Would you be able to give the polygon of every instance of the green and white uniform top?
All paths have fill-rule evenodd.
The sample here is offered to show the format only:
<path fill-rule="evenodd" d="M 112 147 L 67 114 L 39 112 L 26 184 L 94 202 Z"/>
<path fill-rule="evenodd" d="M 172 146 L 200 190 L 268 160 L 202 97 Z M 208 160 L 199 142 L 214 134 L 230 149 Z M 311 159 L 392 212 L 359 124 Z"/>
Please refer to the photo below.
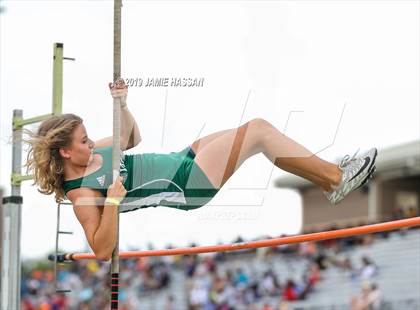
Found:
<path fill-rule="evenodd" d="M 183 189 L 172 180 L 182 166 L 183 161 L 179 153 L 163 154 L 147 153 L 143 154 L 125 155 L 122 151 L 120 154 L 120 174 L 123 178 L 123 182 L 124 188 L 128 191 L 125 197 L 121 202 L 120 209 L 120 213 L 131 211 L 142 208 L 161 206 L 176 207 L 182 206 L 187 204 Z M 112 183 L 112 146 L 94 149 L 93 153 L 102 155 L 102 167 L 98 170 L 84 177 L 76 179 L 64 181 L 63 186 L 65 194 L 72 189 L 83 187 L 88 187 L 100 191 L 104 197 L 106 197 L 108 188 Z"/>

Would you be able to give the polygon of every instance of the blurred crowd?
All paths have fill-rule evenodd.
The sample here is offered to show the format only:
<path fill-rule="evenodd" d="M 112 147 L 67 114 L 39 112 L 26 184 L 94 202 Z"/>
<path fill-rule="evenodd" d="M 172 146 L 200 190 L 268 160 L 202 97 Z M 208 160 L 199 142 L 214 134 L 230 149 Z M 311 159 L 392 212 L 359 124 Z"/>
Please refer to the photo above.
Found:
<path fill-rule="evenodd" d="M 319 282 L 323 279 L 322 271 L 331 268 L 339 268 L 348 273 L 348 281 L 359 281 L 366 286 L 379 273 L 379 268 L 369 256 L 362 256 L 357 266 L 350 258 L 343 249 L 347 250 L 352 247 L 372 244 L 376 238 L 388 238 L 388 233 L 362 235 L 339 239 L 329 240 L 318 242 L 307 242 L 296 244 L 290 244 L 269 248 L 263 253 L 264 257 L 256 258 L 263 263 L 281 257 L 286 259 L 305 260 L 305 266 L 300 273 L 291 278 L 280 279 L 274 270 L 269 267 L 260 274 L 247 272 L 242 268 L 230 269 L 223 268 L 227 256 L 221 252 L 213 258 L 208 256 L 201 260 L 196 256 L 190 256 L 186 258 L 186 270 L 188 278 L 187 287 L 189 294 L 189 310 L 203 309 L 216 310 L 234 310 L 236 305 L 244 306 L 248 309 L 253 309 L 253 305 L 258 303 L 268 296 L 273 297 L 278 297 L 278 309 L 287 309 L 287 302 L 302 300 L 310 300 L 311 293 Z M 267 303 L 262 309 L 266 310 L 273 309 Z M 218 272 L 218 269 L 225 269 L 224 272 Z M 361 307 L 353 309 L 366 309 Z"/>
<path fill-rule="evenodd" d="M 373 280 L 380 270 L 371 257 L 364 256 L 357 262 L 352 261 L 348 253 L 352 248 L 371 244 L 378 238 L 388 238 L 390 232 L 383 232 L 372 234 L 354 236 L 317 242 L 307 242 L 296 244 L 288 244 L 275 247 L 239 251 L 228 253 L 224 252 L 204 255 L 191 255 L 129 259 L 120 261 L 120 309 L 135 309 L 140 300 L 148 298 L 157 292 L 164 292 L 173 283 L 180 285 L 187 298 L 188 310 L 232 310 L 240 306 L 250 309 L 273 310 L 286 310 L 290 302 L 301 300 L 310 300 L 312 293 L 324 278 L 323 271 L 329 268 L 338 268 L 346 274 L 349 281 L 359 281 L 362 290 L 359 295 L 349 296 L 349 304 L 352 310 L 377 309 L 382 299 L 380 290 Z M 93 260 L 85 260 L 70 264 L 65 268 L 61 267 L 57 280 L 59 289 L 71 289 L 71 294 L 59 294 L 55 292 L 53 271 L 47 268 L 31 269 L 24 272 L 22 280 L 22 310 L 101 309 L 109 309 L 109 279 L 110 263 Z M 299 260 L 304 267 L 292 277 L 280 278 L 269 262 L 276 259 Z M 249 261 L 250 257 L 266 267 L 257 272 L 230 264 L 233 260 Z M 178 310 L 175 305 L 178 297 L 166 292 L 165 310 Z M 173 282 L 173 270 L 182 271 L 187 281 Z M 274 306 L 263 302 L 268 296 L 278 301 Z M 239 238 L 236 242 L 244 241 Z"/>

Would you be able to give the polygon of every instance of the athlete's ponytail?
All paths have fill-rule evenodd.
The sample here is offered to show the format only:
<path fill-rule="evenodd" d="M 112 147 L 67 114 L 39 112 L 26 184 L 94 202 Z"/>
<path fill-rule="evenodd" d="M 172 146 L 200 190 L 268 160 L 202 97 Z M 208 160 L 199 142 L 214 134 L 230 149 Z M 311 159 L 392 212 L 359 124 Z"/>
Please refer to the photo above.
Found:
<path fill-rule="evenodd" d="M 27 173 L 33 174 L 34 182 L 32 185 L 38 185 L 38 192 L 49 195 L 55 193 L 55 199 L 57 203 L 61 202 L 66 199 L 62 186 L 64 179 L 64 163 L 62 158 L 59 153 L 59 149 L 70 146 L 72 139 L 73 132 L 83 121 L 79 116 L 72 114 L 61 114 L 63 115 L 53 116 L 40 124 L 36 133 L 24 129 L 24 133 L 28 135 L 30 139 L 24 139 L 30 146 L 26 160 Z"/>

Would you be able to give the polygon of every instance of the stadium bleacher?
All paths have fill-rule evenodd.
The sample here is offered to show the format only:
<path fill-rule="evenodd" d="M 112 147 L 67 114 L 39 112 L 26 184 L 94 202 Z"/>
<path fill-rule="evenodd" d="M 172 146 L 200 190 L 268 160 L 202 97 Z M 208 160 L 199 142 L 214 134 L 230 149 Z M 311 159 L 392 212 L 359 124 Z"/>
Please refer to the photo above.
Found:
<path fill-rule="evenodd" d="M 364 283 L 375 283 L 379 288 L 381 299 L 379 310 L 420 310 L 420 229 L 407 229 L 385 234 L 376 234 L 372 241 L 360 243 L 354 246 L 340 246 L 317 243 L 316 252 L 304 256 L 298 249 L 304 245 L 295 245 L 288 249 L 280 247 L 268 249 L 247 250 L 216 255 L 205 254 L 188 258 L 184 257 L 172 260 L 155 257 L 140 263 L 133 261 L 123 264 L 121 275 L 125 275 L 125 284 L 121 286 L 121 306 L 127 309 L 165 310 L 204 309 L 226 310 L 235 309 L 299 310 L 320 309 L 351 309 L 350 302 L 352 296 L 360 295 Z M 82 275 L 80 282 L 62 303 L 64 308 L 56 307 L 56 309 L 94 309 L 96 305 L 106 305 L 108 294 L 107 289 L 103 287 L 106 282 L 107 262 L 95 268 L 84 263 L 75 267 L 74 275 Z M 314 267 L 316 273 L 320 255 L 324 256 L 323 267 L 319 269 L 321 279 L 315 283 L 305 296 L 305 300 L 286 301 L 282 293 L 287 280 L 292 280 L 301 287 L 310 266 Z M 39 298 L 43 295 L 51 294 L 51 284 L 39 277 L 36 291 L 31 293 L 30 285 L 34 286 L 34 279 L 29 276 L 23 281 L 24 310 L 36 309 L 49 298 Z M 364 277 L 360 275 L 363 257 L 368 257 L 378 269 L 376 273 Z M 154 288 L 146 284 L 146 273 L 153 280 L 149 283 L 158 283 L 164 272 L 168 272 L 169 283 Z M 344 269 L 335 263 L 339 259 L 347 256 L 353 266 L 353 270 Z M 62 277 L 60 285 L 67 288 L 75 277 Z M 219 292 L 215 293 L 213 288 L 217 285 L 216 274 L 224 281 Z M 263 290 L 264 285 L 274 288 L 270 294 Z M 206 300 L 205 304 L 194 304 L 194 300 Z M 268 270 L 274 275 L 275 281 L 270 281 L 271 274 L 267 275 Z M 213 263 L 214 272 L 206 268 Z M 253 284 L 256 293 L 254 297 L 251 288 Z M 230 274 L 230 281 L 226 280 L 226 274 Z M 192 268 L 188 276 L 187 268 Z M 221 303 L 215 306 L 217 300 Z M 196 292 L 191 291 L 195 286 Z M 278 287 L 272 283 L 277 282 Z M 72 274 L 70 269 L 67 274 Z"/>

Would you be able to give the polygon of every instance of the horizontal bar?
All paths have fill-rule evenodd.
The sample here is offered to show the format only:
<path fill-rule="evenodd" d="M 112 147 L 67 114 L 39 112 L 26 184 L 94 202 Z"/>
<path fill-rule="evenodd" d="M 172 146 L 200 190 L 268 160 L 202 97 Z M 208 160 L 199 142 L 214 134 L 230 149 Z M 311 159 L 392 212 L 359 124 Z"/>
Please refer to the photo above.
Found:
<path fill-rule="evenodd" d="M 18 186 L 20 185 L 22 181 L 31 180 L 33 179 L 34 175 L 24 175 L 17 173 L 12 173 L 11 182 L 13 186 Z"/>
<path fill-rule="evenodd" d="M 171 255 L 194 254 L 214 252 L 232 251 L 246 249 L 265 247 L 271 247 L 286 244 L 314 241 L 319 241 L 329 239 L 341 238 L 356 235 L 392 230 L 405 227 L 420 226 L 420 217 L 411 218 L 387 222 L 329 231 L 277 238 L 248 242 L 220 245 L 194 247 L 171 249 L 124 252 L 119 253 L 120 258 L 132 258 L 139 257 L 162 256 Z M 71 260 L 96 259 L 95 255 L 92 253 L 75 253 L 73 254 L 64 254 L 64 259 Z"/>
<path fill-rule="evenodd" d="M 73 234 L 73 232 L 63 231 L 58 231 L 59 234 Z"/>
<path fill-rule="evenodd" d="M 23 126 L 29 124 L 40 122 L 44 120 L 49 118 L 55 114 L 50 113 L 52 114 L 48 114 L 31 118 L 25 119 L 18 119 L 14 118 L 13 121 L 13 130 L 19 129 Z"/>

